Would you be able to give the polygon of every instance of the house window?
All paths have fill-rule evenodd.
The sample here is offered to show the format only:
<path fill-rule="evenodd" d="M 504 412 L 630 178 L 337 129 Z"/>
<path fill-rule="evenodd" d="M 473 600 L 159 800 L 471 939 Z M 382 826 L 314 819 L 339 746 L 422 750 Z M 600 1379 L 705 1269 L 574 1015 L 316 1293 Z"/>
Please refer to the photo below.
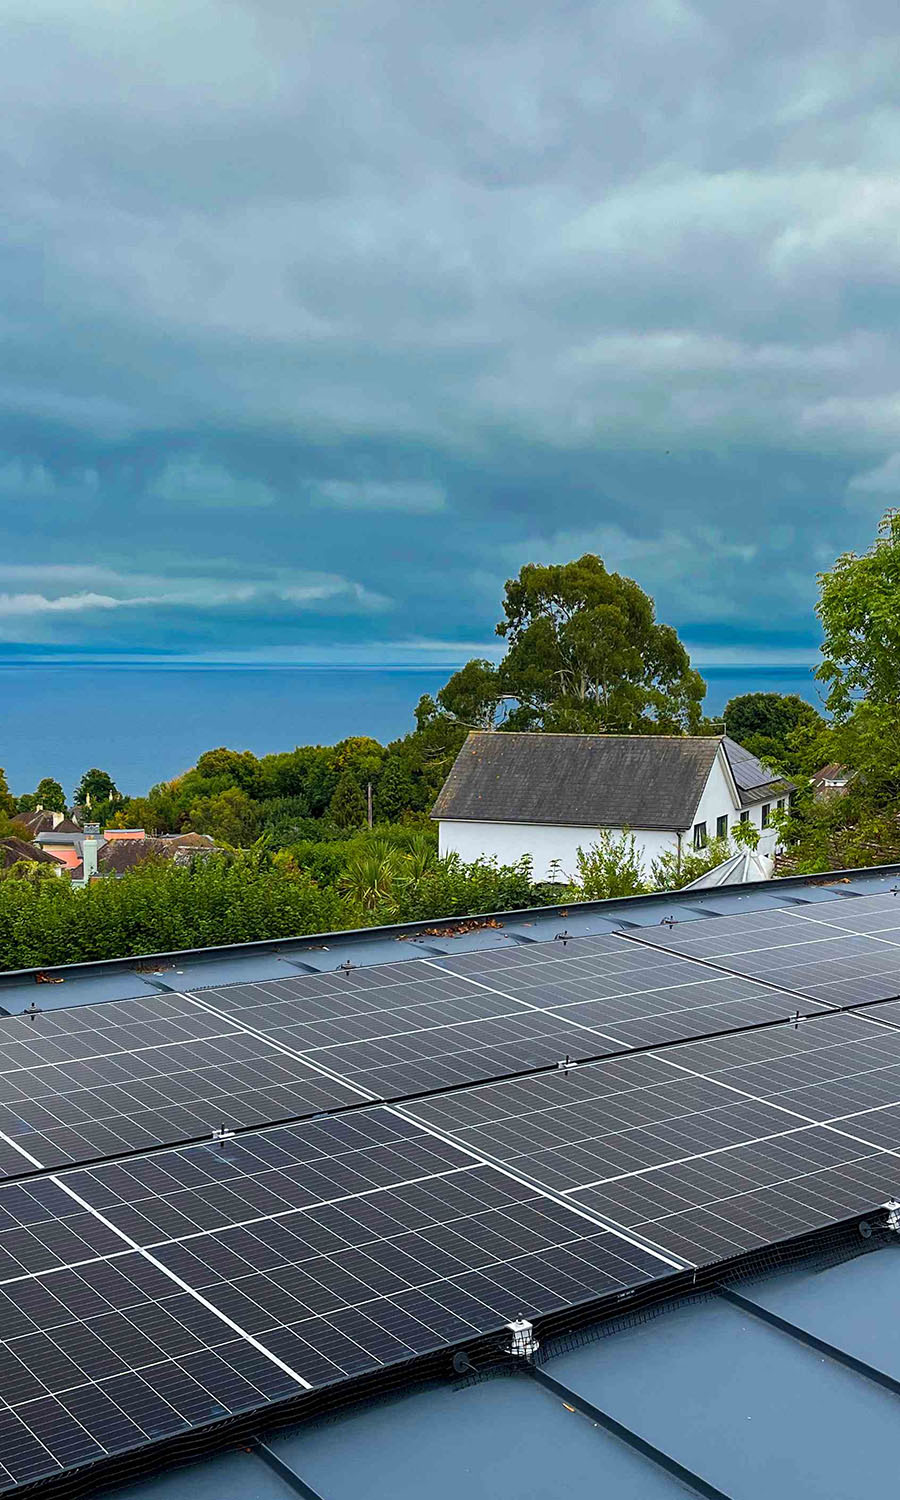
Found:
<path fill-rule="evenodd" d="M 778 799 L 777 807 L 779 811 L 784 811 L 786 803 L 786 799 L 782 797 L 783 798 Z"/>
<path fill-rule="evenodd" d="M 707 827 L 705 822 L 699 822 L 694 825 L 693 834 L 693 845 L 696 850 L 702 849 L 706 846 L 707 840 Z"/>
<path fill-rule="evenodd" d="M 716 836 L 718 840 L 726 837 L 728 832 L 728 818 L 726 814 L 717 818 L 716 829 Z"/>
<path fill-rule="evenodd" d="M 749 810 L 745 810 L 740 812 L 740 821 L 743 825 L 750 821 L 750 815 Z"/>
<path fill-rule="evenodd" d="M 761 828 L 765 828 L 769 825 L 771 806 L 770 804 L 763 804 L 761 811 Z"/>

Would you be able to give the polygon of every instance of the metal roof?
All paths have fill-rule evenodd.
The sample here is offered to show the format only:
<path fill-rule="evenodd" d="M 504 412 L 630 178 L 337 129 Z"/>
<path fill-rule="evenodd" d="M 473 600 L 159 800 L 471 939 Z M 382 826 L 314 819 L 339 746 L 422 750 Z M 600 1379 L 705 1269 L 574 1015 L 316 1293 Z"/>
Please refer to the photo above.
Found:
<path fill-rule="evenodd" d="M 820 1500 L 850 1500 L 893 1479 L 900 1362 L 893 1333 L 900 1310 L 900 1244 L 888 1243 L 874 1253 L 824 1269 L 818 1262 L 646 1314 L 599 1337 L 569 1335 L 576 1349 L 547 1339 L 537 1374 L 502 1373 L 462 1388 L 445 1381 L 410 1386 L 393 1395 L 288 1429 L 157 1478 L 105 1492 L 113 1500 L 174 1500 L 194 1491 L 201 1500 L 275 1500 L 296 1493 L 321 1500 L 395 1500 L 467 1496 L 467 1500 L 548 1500 L 564 1493 L 577 1500 L 598 1494 L 598 1478 L 616 1500 L 652 1500 L 691 1492 L 736 1500 L 806 1496 Z M 0 1003 L 8 1011 L 78 1004 L 247 979 L 422 957 L 431 952 L 545 941 L 561 933 L 580 934 L 651 925 L 674 913 L 680 922 L 765 908 L 839 901 L 898 888 L 899 865 L 743 885 L 499 914 L 481 919 L 423 923 L 65 967 L 49 973 L 64 982 L 35 986 L 36 970 L 7 976 Z"/>
<path fill-rule="evenodd" d="M 581 1347 L 548 1354 L 535 1377 L 509 1372 L 464 1387 L 439 1381 L 346 1411 L 339 1416 L 268 1435 L 261 1448 L 245 1447 L 137 1484 L 103 1492 L 102 1500 L 270 1500 L 299 1494 L 317 1500 L 491 1500 L 594 1500 L 600 1493 L 621 1500 L 672 1500 L 690 1493 L 742 1500 L 849 1500 L 894 1490 L 900 1361 L 895 1334 L 900 1308 L 900 1244 L 889 1244 L 872 1253 L 823 1268 L 818 1261 L 661 1311 L 659 1315 L 599 1338 L 587 1332 Z"/>

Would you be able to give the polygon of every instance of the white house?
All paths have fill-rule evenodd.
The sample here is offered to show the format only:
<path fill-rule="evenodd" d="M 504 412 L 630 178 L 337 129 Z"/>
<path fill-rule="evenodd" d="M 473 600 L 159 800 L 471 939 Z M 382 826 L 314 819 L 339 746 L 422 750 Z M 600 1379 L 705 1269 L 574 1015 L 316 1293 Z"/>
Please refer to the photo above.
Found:
<path fill-rule="evenodd" d="M 760 832 L 760 853 L 774 853 L 775 832 L 770 823 L 772 811 L 785 807 L 792 786 L 773 777 L 757 759 L 728 737 L 576 735 L 485 731 L 469 734 L 431 812 L 439 824 L 440 854 L 455 852 L 465 861 L 487 856 L 509 864 L 529 855 L 536 880 L 570 877 L 575 871 L 578 847 L 588 848 L 601 830 L 633 833 L 645 871 L 664 851 L 701 847 L 711 838 L 728 834 L 738 822 L 751 822 Z"/>

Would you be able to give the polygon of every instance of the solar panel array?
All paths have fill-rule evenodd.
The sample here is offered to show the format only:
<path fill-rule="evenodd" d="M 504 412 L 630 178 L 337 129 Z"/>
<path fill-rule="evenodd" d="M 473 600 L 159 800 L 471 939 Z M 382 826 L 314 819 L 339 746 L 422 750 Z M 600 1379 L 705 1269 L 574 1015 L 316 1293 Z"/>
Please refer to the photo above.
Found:
<path fill-rule="evenodd" d="M 900 903 L 888 895 L 640 929 L 639 933 L 502 947 L 336 973 L 302 975 L 0 1020 L 0 1175 L 0 1232 L 0 1490 L 57 1478 L 78 1467 L 494 1333 L 509 1321 L 631 1294 L 636 1287 L 866 1212 L 900 1192 L 900 1000 Z"/>
<path fill-rule="evenodd" d="M 358 1101 L 358 1092 L 317 1072 L 267 1039 L 250 1034 L 225 1018 L 212 1016 L 183 996 L 159 997 L 86 1006 L 0 1020 L 0 1176 L 20 1175 L 26 1162 L 38 1167 L 55 1167 L 207 1135 L 225 1120 L 233 1128 L 316 1113 Z"/>
<path fill-rule="evenodd" d="M 733 973 L 748 976 L 839 1008 L 871 1003 L 900 996 L 900 900 L 889 894 L 870 897 L 859 897 L 802 912 L 795 909 L 768 911 L 699 922 L 678 922 L 668 928 L 662 926 L 642 929 L 641 940 L 655 947 L 697 959 Z"/>

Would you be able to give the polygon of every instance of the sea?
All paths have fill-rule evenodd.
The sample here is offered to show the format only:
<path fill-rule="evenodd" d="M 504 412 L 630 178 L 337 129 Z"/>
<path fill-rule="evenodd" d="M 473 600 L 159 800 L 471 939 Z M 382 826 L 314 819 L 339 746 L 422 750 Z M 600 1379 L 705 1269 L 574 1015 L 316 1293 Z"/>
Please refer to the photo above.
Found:
<path fill-rule="evenodd" d="M 369 735 L 384 743 L 415 728 L 414 709 L 421 694 L 436 694 L 453 669 L 203 665 L 186 667 L 169 664 L 20 662 L 0 663 L 0 764 L 15 795 L 31 791 L 45 775 L 59 780 L 69 796 L 85 770 L 95 765 L 109 772 L 122 792 L 136 796 L 188 769 L 204 750 L 222 745 L 263 754 L 312 743 L 329 744 L 351 735 Z M 794 692 L 820 707 L 819 691 L 808 666 L 700 667 L 709 687 L 704 711 L 716 715 L 734 695 L 754 691 Z"/>

